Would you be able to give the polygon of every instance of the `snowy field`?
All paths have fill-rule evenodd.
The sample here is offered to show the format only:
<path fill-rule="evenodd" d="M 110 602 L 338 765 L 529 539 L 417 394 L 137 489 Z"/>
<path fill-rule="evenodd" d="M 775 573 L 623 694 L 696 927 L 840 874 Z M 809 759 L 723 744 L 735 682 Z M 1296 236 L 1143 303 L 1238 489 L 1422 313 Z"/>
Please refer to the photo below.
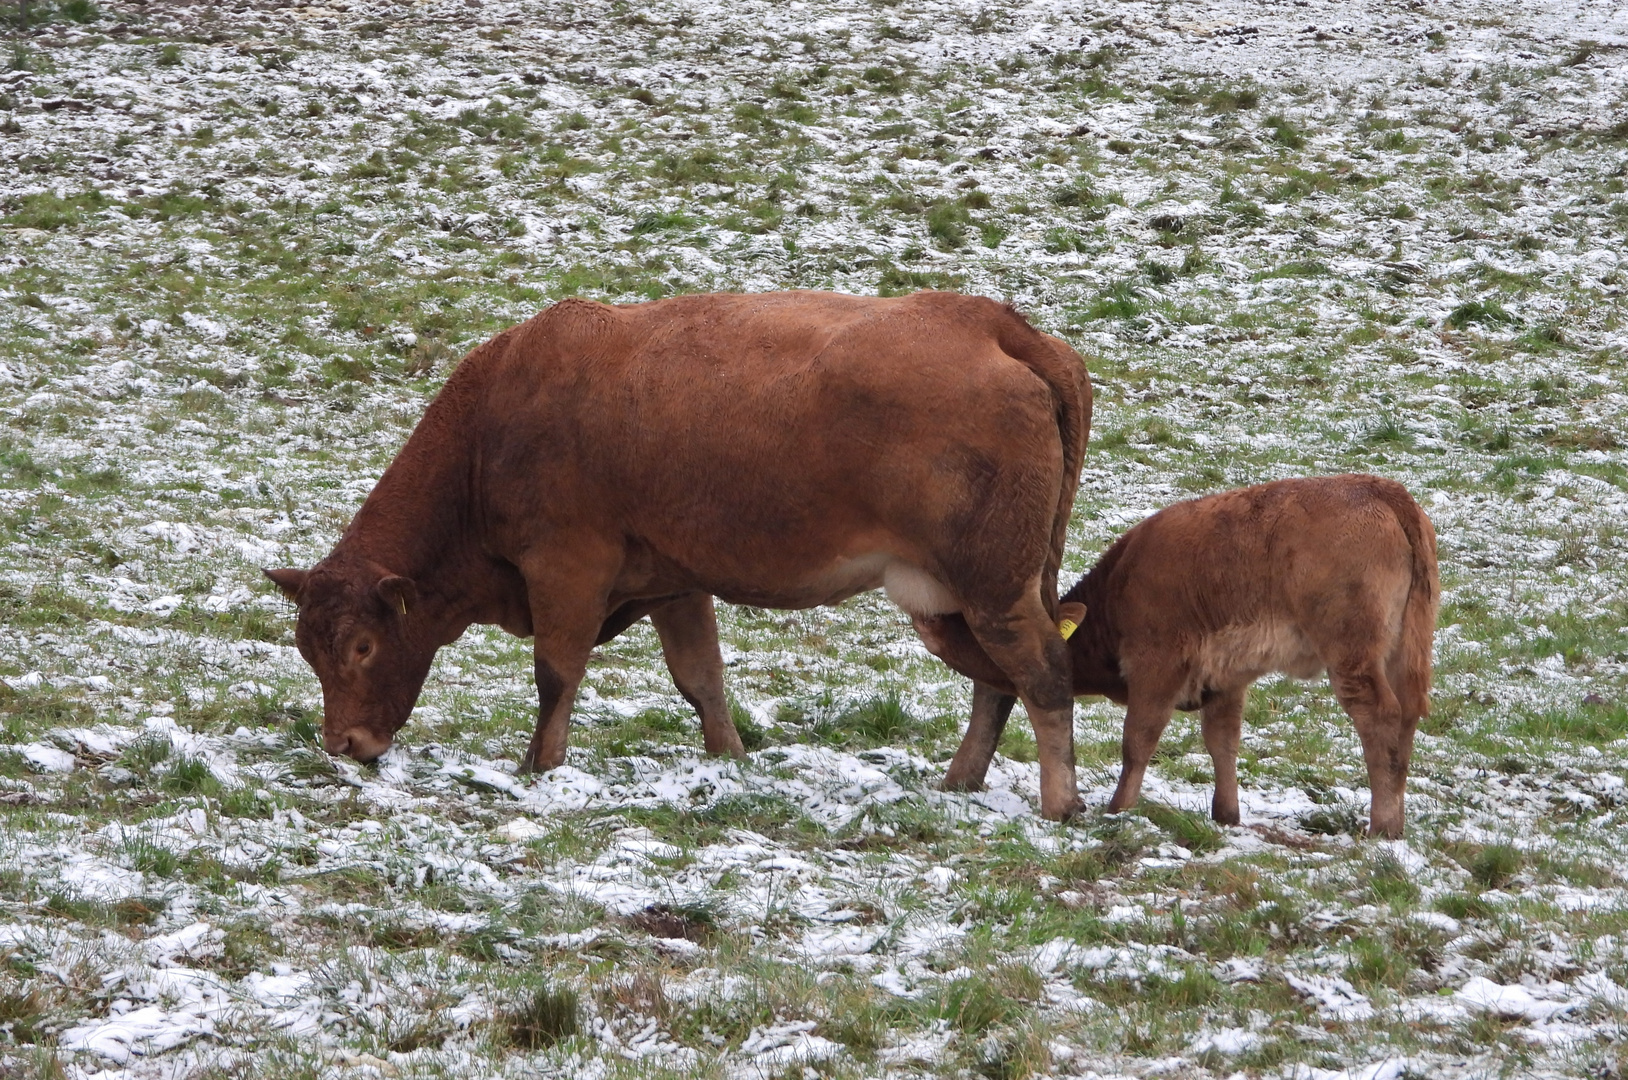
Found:
<path fill-rule="evenodd" d="M 0 1076 L 85 1077 L 1224 1077 L 1622 1076 L 1628 1069 L 1628 422 L 1628 9 L 1614 2 L 799 0 L 506 0 L 134 2 L 36 0 L 26 33 L 8 2 L 0 103 Z M 477 631 L 443 652 L 397 749 L 365 769 L 321 753 L 319 688 L 292 646 L 292 612 L 258 567 L 309 564 L 327 551 L 461 353 L 568 294 L 629 301 L 686 291 L 796 287 L 891 293 L 938 286 L 1006 298 L 1088 357 L 1099 401 L 1066 567 L 1070 581 L 1118 531 L 1171 500 L 1275 477 L 1365 469 L 1407 482 L 1438 526 L 1444 588 L 1435 712 L 1420 735 L 1404 842 L 1360 840 L 1368 793 L 1355 735 L 1322 684 L 1261 683 L 1246 714 L 1241 828 L 1208 824 L 1210 766 L 1190 716 L 1171 725 L 1137 813 L 1101 814 L 1118 768 L 1118 711 L 1090 701 L 1076 711 L 1088 814 L 1066 827 L 1037 819 L 1033 741 L 1019 716 L 983 795 L 936 791 L 970 696 L 880 597 L 803 613 L 723 610 L 725 652 L 749 761 L 711 761 L 644 624 L 600 651 L 581 694 L 569 765 L 541 779 L 513 777 L 535 710 L 527 642 Z"/>

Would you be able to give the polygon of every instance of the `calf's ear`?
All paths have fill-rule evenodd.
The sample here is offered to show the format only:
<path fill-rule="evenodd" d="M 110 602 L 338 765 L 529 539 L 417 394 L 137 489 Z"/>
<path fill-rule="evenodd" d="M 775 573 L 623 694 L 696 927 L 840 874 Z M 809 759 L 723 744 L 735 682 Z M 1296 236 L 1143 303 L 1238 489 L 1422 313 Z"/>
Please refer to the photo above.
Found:
<path fill-rule="evenodd" d="M 415 583 L 409 578 L 393 575 L 382 578 L 376 585 L 377 594 L 393 609 L 404 615 L 417 603 L 417 592 Z"/>
<path fill-rule="evenodd" d="M 1075 602 L 1060 603 L 1058 609 L 1058 626 L 1060 635 L 1067 641 L 1073 634 L 1084 621 L 1087 609 L 1086 605 Z"/>
<path fill-rule="evenodd" d="M 291 600 L 296 600 L 299 592 L 306 580 L 308 571 L 290 568 L 262 569 L 265 576 L 278 586 L 285 596 Z"/>

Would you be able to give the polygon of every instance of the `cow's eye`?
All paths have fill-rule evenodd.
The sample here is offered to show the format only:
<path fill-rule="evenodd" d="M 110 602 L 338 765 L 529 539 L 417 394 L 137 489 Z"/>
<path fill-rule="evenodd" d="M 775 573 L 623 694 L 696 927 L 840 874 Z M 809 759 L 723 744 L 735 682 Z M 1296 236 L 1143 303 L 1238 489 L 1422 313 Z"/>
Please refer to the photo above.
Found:
<path fill-rule="evenodd" d="M 362 641 L 357 644 L 355 648 L 356 655 L 359 657 L 365 657 L 370 654 L 372 647 L 370 642 Z"/>

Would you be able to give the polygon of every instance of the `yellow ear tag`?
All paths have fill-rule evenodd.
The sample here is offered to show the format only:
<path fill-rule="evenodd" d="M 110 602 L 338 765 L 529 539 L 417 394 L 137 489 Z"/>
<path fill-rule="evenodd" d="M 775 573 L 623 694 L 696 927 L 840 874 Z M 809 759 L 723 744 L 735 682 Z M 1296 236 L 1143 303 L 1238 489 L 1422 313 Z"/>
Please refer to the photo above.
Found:
<path fill-rule="evenodd" d="M 399 596 L 398 599 L 401 614 L 405 616 L 407 613 L 407 605 L 404 596 Z"/>
<path fill-rule="evenodd" d="M 1068 640 L 1077 629 L 1079 625 L 1070 619 L 1062 619 L 1058 624 L 1058 629 L 1061 636 L 1064 640 Z"/>

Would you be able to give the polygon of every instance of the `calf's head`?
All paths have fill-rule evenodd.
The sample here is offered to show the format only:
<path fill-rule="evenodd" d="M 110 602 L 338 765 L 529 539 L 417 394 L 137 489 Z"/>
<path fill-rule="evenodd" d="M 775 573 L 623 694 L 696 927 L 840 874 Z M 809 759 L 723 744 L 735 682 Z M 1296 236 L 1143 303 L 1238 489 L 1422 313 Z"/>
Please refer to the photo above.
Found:
<path fill-rule="evenodd" d="M 326 750 L 367 762 L 382 756 L 410 714 L 427 674 L 436 649 L 414 614 L 419 600 L 414 582 L 372 564 L 327 567 L 320 564 L 312 570 L 278 569 L 264 571 L 298 607 L 296 645 L 321 682 L 324 702 L 323 741 Z"/>

